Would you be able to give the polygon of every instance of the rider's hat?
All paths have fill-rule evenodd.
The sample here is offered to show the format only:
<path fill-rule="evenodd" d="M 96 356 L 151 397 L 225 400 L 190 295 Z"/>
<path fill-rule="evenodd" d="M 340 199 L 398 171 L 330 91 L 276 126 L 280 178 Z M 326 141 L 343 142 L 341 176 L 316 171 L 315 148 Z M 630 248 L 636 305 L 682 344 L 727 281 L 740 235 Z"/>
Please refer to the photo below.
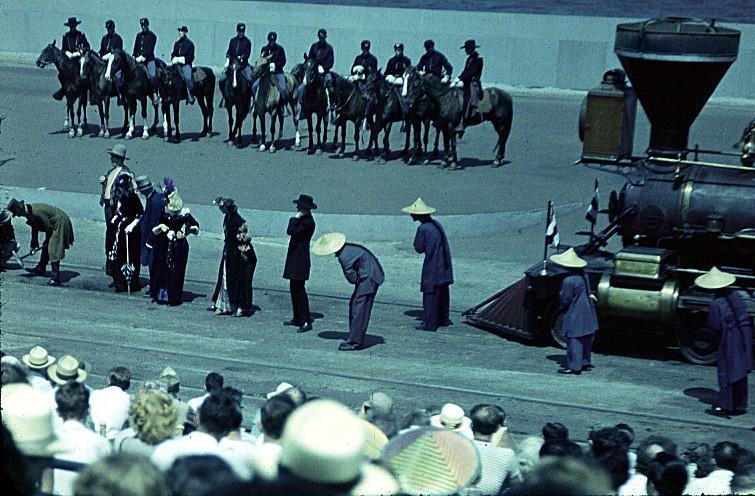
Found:
<path fill-rule="evenodd" d="M 70 27 L 74 27 L 81 23 L 76 17 L 69 17 L 66 23 L 64 23 L 64 25 Z"/>
<path fill-rule="evenodd" d="M 238 33 L 238 31 L 245 32 L 246 27 L 245 23 L 241 22 L 237 24 L 236 29 Z"/>
<path fill-rule="evenodd" d="M 424 48 L 427 49 L 434 48 L 435 46 L 435 42 L 431 39 L 429 39 L 424 42 Z"/>
<path fill-rule="evenodd" d="M 277 33 L 273 31 L 272 31 L 267 34 L 267 39 L 269 42 L 273 42 L 277 41 Z"/>
<path fill-rule="evenodd" d="M 404 49 L 404 44 L 402 43 L 398 43 L 394 44 L 394 50 L 399 50 L 403 51 Z"/>
<path fill-rule="evenodd" d="M 114 29 L 115 27 L 115 22 L 111 19 L 110 19 L 106 21 L 105 24 L 106 29 Z"/>
<path fill-rule="evenodd" d="M 318 36 L 328 37 L 327 36 L 327 30 L 324 28 L 320 28 L 318 31 Z"/>
<path fill-rule="evenodd" d="M 363 40 L 361 43 L 361 49 L 370 49 L 371 47 L 371 42 L 368 40 Z"/>
<path fill-rule="evenodd" d="M 179 27 L 176 29 L 180 32 L 188 33 L 188 27 L 184 25 Z"/>
<path fill-rule="evenodd" d="M 144 17 L 139 20 L 141 26 L 149 26 L 149 19 L 145 17 Z"/>
<path fill-rule="evenodd" d="M 465 41 L 464 45 L 463 45 L 459 48 L 464 49 L 475 49 L 480 47 L 480 45 L 477 45 L 474 39 L 470 39 Z"/>

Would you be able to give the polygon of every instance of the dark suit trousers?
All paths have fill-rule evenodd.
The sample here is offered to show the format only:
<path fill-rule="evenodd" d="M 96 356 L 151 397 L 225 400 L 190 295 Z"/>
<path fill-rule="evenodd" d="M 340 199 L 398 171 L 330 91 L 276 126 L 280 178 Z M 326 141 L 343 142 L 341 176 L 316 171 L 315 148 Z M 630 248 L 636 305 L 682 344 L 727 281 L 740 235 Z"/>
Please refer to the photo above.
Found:
<path fill-rule="evenodd" d="M 110 252 L 113 248 L 116 239 L 117 225 L 111 223 L 112 215 L 113 217 L 112 209 L 107 203 L 104 207 L 104 212 L 106 228 L 105 239 L 106 268 L 109 270 L 111 263 L 109 256 Z"/>
<path fill-rule="evenodd" d="M 722 409 L 730 411 L 747 411 L 748 403 L 748 380 L 746 375 L 745 377 L 720 389 L 719 396 L 719 405 Z"/>
<path fill-rule="evenodd" d="M 571 337 L 567 338 L 567 368 L 577 371 L 581 371 L 586 366 L 591 364 L 591 351 L 595 335 L 595 333 L 580 337 Z"/>
<path fill-rule="evenodd" d="M 434 287 L 434 292 L 423 293 L 423 318 L 424 328 L 428 330 L 435 331 L 442 324 L 449 320 L 450 295 L 449 290 L 449 284 L 443 284 Z"/>
<path fill-rule="evenodd" d="M 360 345 L 363 345 L 376 293 L 366 294 L 357 294 L 355 290 L 350 300 L 349 307 L 349 327 L 350 331 L 346 341 Z"/>
<path fill-rule="evenodd" d="M 293 320 L 295 324 L 300 326 L 307 323 L 311 323 L 311 319 L 309 307 L 308 296 L 305 289 L 305 280 L 290 280 L 290 292 L 293 311 Z"/>

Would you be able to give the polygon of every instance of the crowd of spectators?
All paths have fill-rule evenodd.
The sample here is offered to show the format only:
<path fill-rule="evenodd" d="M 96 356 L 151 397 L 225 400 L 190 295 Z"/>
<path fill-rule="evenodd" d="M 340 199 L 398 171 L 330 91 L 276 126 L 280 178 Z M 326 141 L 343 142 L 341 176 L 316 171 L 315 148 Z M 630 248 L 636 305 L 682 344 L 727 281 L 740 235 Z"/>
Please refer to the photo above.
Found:
<path fill-rule="evenodd" d="M 2 411 L 3 467 L 15 493 L 89 496 L 322 495 L 458 494 L 464 496 L 562 494 L 674 495 L 755 494 L 755 456 L 749 448 L 727 440 L 716 444 L 690 443 L 682 452 L 671 439 L 654 434 L 636 443 L 633 428 L 626 424 L 594 427 L 586 440 L 572 438 L 566 425 L 556 421 L 545 423 L 540 434 L 515 439 L 508 430 L 506 412 L 497 404 L 478 404 L 466 409 L 456 403 L 412 410 L 400 419 L 391 396 L 382 391 L 366 392 L 364 402 L 351 408 L 329 399 L 321 398 L 285 382 L 266 395 L 264 404 L 245 423 L 243 391 L 228 385 L 216 371 L 206 375 L 204 394 L 185 402 L 179 397 L 180 383 L 177 371 L 167 366 L 156 380 L 146 380 L 134 392 L 131 373 L 126 367 L 110 368 L 100 389 L 87 382 L 86 364 L 72 356 L 52 357 L 39 345 L 20 358 L 2 355 Z"/>

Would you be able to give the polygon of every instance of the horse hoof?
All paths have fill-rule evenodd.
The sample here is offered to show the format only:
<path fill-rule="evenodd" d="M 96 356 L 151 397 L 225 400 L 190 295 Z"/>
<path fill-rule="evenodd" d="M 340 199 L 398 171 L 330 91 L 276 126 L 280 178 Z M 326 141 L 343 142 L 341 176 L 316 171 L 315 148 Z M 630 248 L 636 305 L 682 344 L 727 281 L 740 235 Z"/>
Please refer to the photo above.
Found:
<path fill-rule="evenodd" d="M 203 131 L 200 133 L 200 137 L 205 137 L 209 134 L 205 131 Z"/>
<path fill-rule="evenodd" d="M 344 152 L 338 152 L 337 157 L 339 158 L 343 158 L 345 156 Z"/>
<path fill-rule="evenodd" d="M 494 168 L 496 168 L 500 166 L 501 165 L 501 161 L 497 159 L 493 161 L 492 166 Z"/>
<path fill-rule="evenodd" d="M 234 139 L 229 137 L 228 142 L 227 140 L 227 145 L 230 147 L 236 145 Z"/>
<path fill-rule="evenodd" d="M 261 152 L 265 152 L 267 148 L 266 148 L 265 144 L 262 144 L 260 145 L 258 150 Z"/>
<path fill-rule="evenodd" d="M 66 119 L 63 124 L 63 129 L 64 131 L 68 131 L 70 129 L 70 125 L 68 120 Z"/>
<path fill-rule="evenodd" d="M 99 134 L 98 132 L 98 137 L 104 137 L 105 134 L 104 129 L 100 129 Z"/>
<path fill-rule="evenodd" d="M 271 154 L 276 152 L 276 148 L 273 146 L 272 145 L 269 149 L 269 153 L 271 153 Z"/>
<path fill-rule="evenodd" d="M 318 155 L 321 155 L 323 152 L 323 150 L 321 149 L 317 149 L 315 153 Z"/>
<path fill-rule="evenodd" d="M 295 147 L 297 148 L 301 148 L 301 142 L 298 138 L 295 142 Z"/>
<path fill-rule="evenodd" d="M 145 140 L 149 138 L 149 133 L 145 131 L 142 135 L 141 138 Z"/>
<path fill-rule="evenodd" d="M 422 165 L 429 165 L 431 161 L 430 159 L 424 159 L 426 160 L 422 161 Z"/>
<path fill-rule="evenodd" d="M 75 130 L 72 128 L 70 128 L 68 134 L 70 139 L 75 137 Z"/>
<path fill-rule="evenodd" d="M 388 161 L 384 158 L 380 158 L 378 162 L 378 163 L 382 164 L 386 164 L 387 162 Z"/>
<path fill-rule="evenodd" d="M 171 138 L 169 136 L 165 136 L 163 139 L 165 143 L 166 142 L 167 143 L 171 141 Z"/>
<path fill-rule="evenodd" d="M 353 161 L 359 161 L 360 159 L 359 155 L 356 154 L 352 157 Z"/>
<path fill-rule="evenodd" d="M 107 129 L 104 133 L 103 137 L 106 138 L 110 138 L 110 133 Z"/>
<path fill-rule="evenodd" d="M 308 149 L 307 152 L 308 155 L 313 155 L 315 154 L 315 150 L 311 149 Z"/>
<path fill-rule="evenodd" d="M 127 139 L 131 139 L 133 138 L 133 134 L 131 132 L 127 132 L 129 133 L 126 133 L 125 138 Z"/>
<path fill-rule="evenodd" d="M 84 133 L 82 128 L 80 127 L 79 127 L 76 132 L 76 136 L 78 137 L 82 137 Z"/>

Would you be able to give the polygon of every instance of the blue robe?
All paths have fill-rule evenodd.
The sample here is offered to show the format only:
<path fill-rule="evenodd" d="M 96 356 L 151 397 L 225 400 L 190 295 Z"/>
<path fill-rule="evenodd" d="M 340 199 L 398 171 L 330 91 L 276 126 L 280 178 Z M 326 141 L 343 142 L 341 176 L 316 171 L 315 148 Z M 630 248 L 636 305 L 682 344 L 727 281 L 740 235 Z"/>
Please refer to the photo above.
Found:
<path fill-rule="evenodd" d="M 163 214 L 165 205 L 165 199 L 162 192 L 154 191 L 145 199 L 145 206 L 144 213 L 140 220 L 141 236 L 142 245 L 140 255 L 140 261 L 142 266 L 149 266 L 152 259 L 152 246 L 147 242 L 152 236 L 152 230 L 157 224 Z"/>
<path fill-rule="evenodd" d="M 721 387 L 727 386 L 747 377 L 748 373 L 752 370 L 752 325 L 742 298 L 736 291 L 726 290 L 719 295 L 710 303 L 707 324 L 709 329 L 717 334 L 720 338 L 718 354 L 718 380 Z"/>
<path fill-rule="evenodd" d="M 450 248 L 443 227 L 436 221 L 431 219 L 420 224 L 417 230 L 414 241 L 414 247 L 417 253 L 425 253 L 421 277 L 421 289 L 423 293 L 433 292 L 436 286 L 453 283 L 453 272 Z"/>
<path fill-rule="evenodd" d="M 582 337 L 596 333 L 598 326 L 597 316 L 594 304 L 590 297 L 590 287 L 587 275 L 582 271 L 570 273 L 562 282 L 560 292 L 560 305 L 564 313 L 561 325 L 562 334 L 568 338 Z"/>

